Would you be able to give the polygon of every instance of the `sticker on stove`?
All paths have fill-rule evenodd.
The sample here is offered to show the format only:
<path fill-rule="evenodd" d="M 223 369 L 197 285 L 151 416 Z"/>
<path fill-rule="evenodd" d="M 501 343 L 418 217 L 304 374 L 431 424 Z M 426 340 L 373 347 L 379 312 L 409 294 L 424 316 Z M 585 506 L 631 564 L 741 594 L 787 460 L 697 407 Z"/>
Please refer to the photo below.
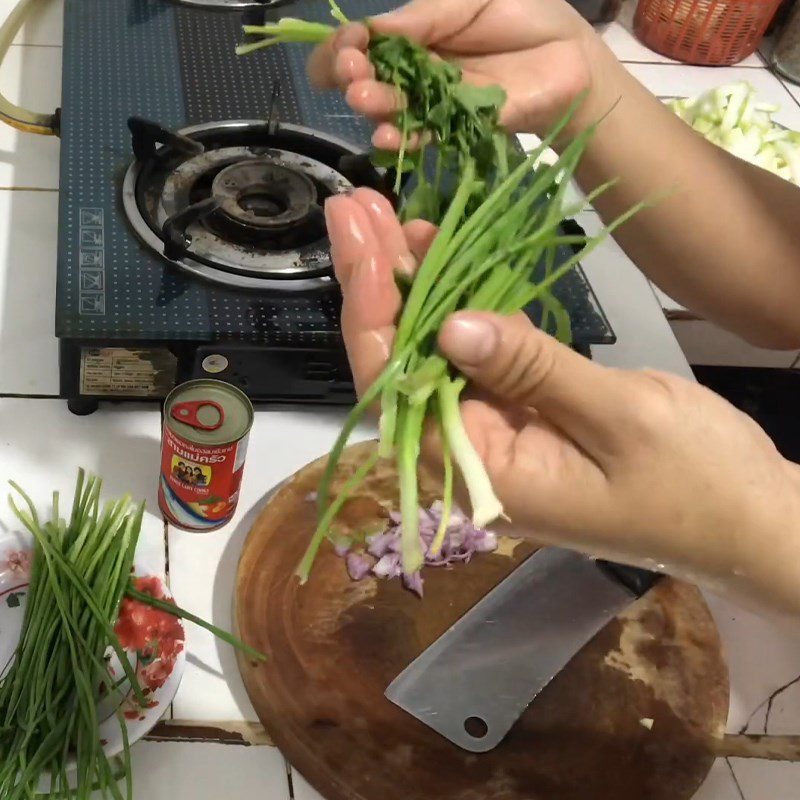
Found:
<path fill-rule="evenodd" d="M 80 386 L 82 395 L 101 396 L 149 397 L 164 398 L 176 384 L 177 358 L 165 349 L 89 348 L 82 348 L 81 355 Z"/>
<path fill-rule="evenodd" d="M 102 270 L 90 270 L 86 269 L 81 271 L 80 276 L 81 290 L 92 291 L 101 291 L 103 287 L 104 274 Z"/>
<path fill-rule="evenodd" d="M 80 253 L 80 266 L 82 269 L 87 268 L 103 268 L 103 258 L 104 254 L 102 250 L 82 250 Z"/>
<path fill-rule="evenodd" d="M 80 208 L 79 213 L 79 248 L 78 252 L 79 270 L 79 313 L 84 316 L 104 316 L 106 311 L 104 250 L 105 246 L 104 211 L 100 208 Z"/>
<path fill-rule="evenodd" d="M 80 237 L 81 247 L 91 247 L 95 248 L 102 247 L 104 242 L 103 229 L 101 228 L 81 228 Z"/>
<path fill-rule="evenodd" d="M 103 209 L 85 208 L 80 210 L 80 223 L 81 227 L 90 226 L 103 226 Z"/>
<path fill-rule="evenodd" d="M 82 292 L 80 296 L 80 304 L 79 302 L 80 313 L 84 315 L 104 315 L 105 311 L 105 299 L 103 293 L 92 293 Z"/>

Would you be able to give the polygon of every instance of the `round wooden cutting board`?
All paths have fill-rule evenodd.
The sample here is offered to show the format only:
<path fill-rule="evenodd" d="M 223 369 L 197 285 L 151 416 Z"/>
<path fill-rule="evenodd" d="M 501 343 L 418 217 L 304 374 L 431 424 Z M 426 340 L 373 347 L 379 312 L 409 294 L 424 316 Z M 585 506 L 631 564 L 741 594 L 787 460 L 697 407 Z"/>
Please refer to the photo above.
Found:
<path fill-rule="evenodd" d="M 350 581 L 343 561 L 324 543 L 307 584 L 301 588 L 293 574 L 315 526 L 316 506 L 307 496 L 316 489 L 325 459 L 303 468 L 270 500 L 248 536 L 239 566 L 237 592 L 237 625 L 243 639 L 269 655 L 265 664 L 240 661 L 244 681 L 259 718 L 289 761 L 328 800 L 689 800 L 705 777 L 713 760 L 709 739 L 723 732 L 728 706 L 728 678 L 716 629 L 700 593 L 690 586 L 666 579 L 597 635 L 544 690 L 497 749 L 479 756 L 461 750 L 385 699 L 385 688 L 407 665 L 535 549 L 531 543 L 502 540 L 498 552 L 450 569 L 426 569 L 424 600 L 403 589 L 399 581 Z M 346 504 L 341 519 L 343 532 L 373 529 L 397 504 L 397 477 L 392 464 L 381 464 L 359 493 Z M 372 442 L 347 449 L 333 493 L 374 446 Z M 421 474 L 421 502 L 427 505 L 440 495 L 436 480 Z"/>

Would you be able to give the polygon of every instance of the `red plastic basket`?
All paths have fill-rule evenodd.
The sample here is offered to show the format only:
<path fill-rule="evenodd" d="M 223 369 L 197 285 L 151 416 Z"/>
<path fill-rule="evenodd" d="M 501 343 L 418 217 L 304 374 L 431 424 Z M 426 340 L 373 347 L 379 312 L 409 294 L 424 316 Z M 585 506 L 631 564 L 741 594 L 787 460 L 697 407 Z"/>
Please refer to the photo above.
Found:
<path fill-rule="evenodd" d="M 735 64 L 754 52 L 758 46 L 768 25 L 780 5 L 781 0 L 639 0 L 634 20 L 634 31 L 639 40 L 653 50 L 674 59 L 692 64 L 718 66 Z"/>

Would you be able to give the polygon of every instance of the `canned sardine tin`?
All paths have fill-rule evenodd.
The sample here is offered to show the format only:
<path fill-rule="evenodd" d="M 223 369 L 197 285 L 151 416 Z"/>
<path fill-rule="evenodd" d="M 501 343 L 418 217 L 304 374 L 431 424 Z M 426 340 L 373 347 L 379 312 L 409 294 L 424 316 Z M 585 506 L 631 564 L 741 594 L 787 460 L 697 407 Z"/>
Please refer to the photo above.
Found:
<path fill-rule="evenodd" d="M 224 526 L 232 517 L 237 506 L 246 455 L 248 439 L 254 416 L 252 404 L 245 394 L 223 381 L 204 379 L 187 382 L 175 388 L 165 401 L 159 492 L 159 504 L 162 512 L 171 523 L 185 530 L 210 531 Z"/>

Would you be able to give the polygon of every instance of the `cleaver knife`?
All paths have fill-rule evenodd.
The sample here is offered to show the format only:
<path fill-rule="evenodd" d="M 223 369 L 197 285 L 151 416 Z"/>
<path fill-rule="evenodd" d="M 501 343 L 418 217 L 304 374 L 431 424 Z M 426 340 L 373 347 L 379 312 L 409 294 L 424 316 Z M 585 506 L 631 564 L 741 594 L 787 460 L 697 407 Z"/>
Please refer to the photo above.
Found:
<path fill-rule="evenodd" d="M 537 550 L 418 657 L 389 686 L 385 693 L 388 699 L 461 748 L 476 753 L 487 752 L 497 746 L 533 700 L 566 665 L 605 625 L 649 590 L 660 577 L 656 573 L 593 559 L 569 550 L 549 547 Z"/>

